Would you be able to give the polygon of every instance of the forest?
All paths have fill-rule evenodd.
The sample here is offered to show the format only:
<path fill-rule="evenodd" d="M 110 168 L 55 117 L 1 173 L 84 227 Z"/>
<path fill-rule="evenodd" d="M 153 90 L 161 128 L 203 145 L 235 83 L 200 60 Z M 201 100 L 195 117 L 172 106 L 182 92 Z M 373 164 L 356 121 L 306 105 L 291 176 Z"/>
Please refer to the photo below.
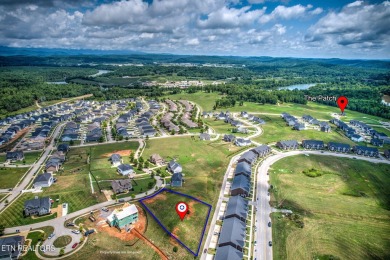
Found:
<path fill-rule="evenodd" d="M 187 56 L 133 54 L 134 55 L 102 55 L 42 56 L 0 56 L 0 114 L 4 115 L 32 105 L 36 102 L 55 100 L 87 94 L 93 94 L 95 99 L 102 100 L 141 96 L 156 98 L 164 95 L 184 91 L 179 89 L 165 89 L 157 86 L 149 87 L 142 86 L 141 82 L 160 77 L 166 80 L 173 78 L 177 80 L 223 80 L 226 84 L 189 88 L 184 90 L 190 93 L 198 91 L 217 92 L 225 96 L 216 101 L 214 108 L 226 108 L 237 105 L 245 101 L 274 104 L 278 102 L 289 102 L 303 104 L 307 102 L 303 95 L 344 95 L 350 99 L 349 109 L 390 119 L 390 107 L 381 104 L 381 99 L 384 94 L 390 94 L 390 62 L 382 61 L 368 61 L 329 59 L 305 59 L 258 57 Z M 312 82 L 317 85 L 306 90 L 280 90 L 281 87 Z M 100 69 L 108 69 L 109 73 L 96 77 L 90 77 Z M 138 62 L 139 66 L 116 66 L 121 62 Z M 54 81 L 64 81 L 69 84 L 48 84 Z M 323 102 L 328 105 L 335 106 L 335 102 Z M 187 65 L 179 65 L 182 61 Z"/>

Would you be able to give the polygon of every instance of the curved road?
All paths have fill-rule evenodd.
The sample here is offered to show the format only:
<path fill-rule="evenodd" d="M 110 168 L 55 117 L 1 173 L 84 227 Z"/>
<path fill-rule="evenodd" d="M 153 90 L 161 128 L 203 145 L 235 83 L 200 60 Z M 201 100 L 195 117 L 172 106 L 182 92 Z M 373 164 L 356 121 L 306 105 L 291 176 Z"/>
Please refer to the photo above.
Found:
<path fill-rule="evenodd" d="M 270 196 L 268 196 L 269 180 L 269 176 L 267 173 L 271 165 L 283 158 L 303 154 L 311 154 L 331 156 L 347 158 L 354 158 L 367 161 L 374 163 L 381 163 L 390 164 L 390 161 L 371 158 L 348 154 L 332 153 L 334 152 L 308 151 L 301 150 L 299 151 L 291 151 L 274 155 L 264 160 L 258 169 L 257 184 L 257 191 L 256 195 L 259 200 L 256 201 L 256 205 L 258 209 L 256 213 L 256 219 L 258 227 L 257 232 L 255 232 L 255 241 L 257 241 L 256 252 L 254 252 L 254 258 L 264 260 L 272 260 L 273 256 L 272 247 L 268 246 L 268 241 L 272 241 L 272 228 L 268 227 L 268 222 L 270 221 L 271 207 L 269 202 Z"/>

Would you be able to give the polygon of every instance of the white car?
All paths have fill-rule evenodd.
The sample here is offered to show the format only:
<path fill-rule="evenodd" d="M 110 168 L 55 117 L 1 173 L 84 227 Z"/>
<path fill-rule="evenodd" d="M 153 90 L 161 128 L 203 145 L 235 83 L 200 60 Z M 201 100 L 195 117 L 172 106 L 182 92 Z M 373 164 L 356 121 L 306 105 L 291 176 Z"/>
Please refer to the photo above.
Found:
<path fill-rule="evenodd" d="M 80 234 L 80 231 L 78 230 L 72 230 L 71 232 L 75 234 Z"/>
<path fill-rule="evenodd" d="M 55 233 L 53 233 L 49 235 L 48 239 L 50 239 L 54 237 L 55 235 Z"/>

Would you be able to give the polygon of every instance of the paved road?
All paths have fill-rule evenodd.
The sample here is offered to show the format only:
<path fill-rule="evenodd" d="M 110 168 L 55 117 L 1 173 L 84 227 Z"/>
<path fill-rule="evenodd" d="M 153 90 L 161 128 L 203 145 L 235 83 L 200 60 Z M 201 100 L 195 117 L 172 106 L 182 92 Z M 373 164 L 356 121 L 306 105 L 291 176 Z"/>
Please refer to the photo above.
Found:
<path fill-rule="evenodd" d="M 52 140 L 48 146 L 46 147 L 44 152 L 40 159 L 37 161 L 19 184 L 19 185 L 14 188 L 11 193 L 7 198 L 8 202 L 10 203 L 20 195 L 22 190 L 26 188 L 27 187 L 34 176 L 34 174 L 38 172 L 41 166 L 51 152 L 55 146 L 55 142 L 54 141 L 60 133 L 65 123 L 61 123 L 63 124 L 58 125 L 53 134 L 52 135 Z M 6 206 L 4 202 L 0 202 L 0 211 L 2 211 L 5 207 Z"/>
<path fill-rule="evenodd" d="M 258 228 L 255 234 L 255 241 L 257 241 L 256 251 L 253 256 L 257 259 L 266 260 L 272 260 L 272 247 L 269 247 L 268 242 L 272 240 L 272 228 L 268 227 L 268 223 L 270 220 L 270 215 L 272 211 L 269 202 L 268 190 L 269 186 L 269 177 L 267 173 L 271 165 L 277 161 L 286 157 L 302 154 L 311 154 L 324 155 L 347 158 L 354 158 L 367 161 L 374 163 L 381 163 L 390 164 L 390 161 L 347 154 L 343 154 L 327 152 L 313 151 L 292 151 L 288 152 L 277 154 L 270 157 L 265 160 L 258 169 L 257 184 L 257 198 L 260 200 L 256 201 L 258 209 L 256 213 L 256 224 Z"/>

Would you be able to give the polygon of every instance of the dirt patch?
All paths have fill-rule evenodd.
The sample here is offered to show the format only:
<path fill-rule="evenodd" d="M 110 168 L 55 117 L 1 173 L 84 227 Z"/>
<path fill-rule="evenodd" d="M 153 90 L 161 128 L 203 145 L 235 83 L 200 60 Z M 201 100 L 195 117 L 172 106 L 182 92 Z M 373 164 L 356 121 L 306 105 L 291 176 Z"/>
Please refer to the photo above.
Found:
<path fill-rule="evenodd" d="M 193 216 L 195 212 L 195 208 L 194 207 L 195 201 L 192 201 L 188 203 L 189 210 L 188 211 L 185 218 L 189 219 Z"/>
<path fill-rule="evenodd" d="M 156 251 L 163 260 L 168 260 L 168 258 L 160 248 L 159 248 L 148 239 L 144 236 L 143 236 L 136 228 L 131 231 L 136 236 L 142 240 L 147 244 L 155 251 Z"/>
<path fill-rule="evenodd" d="M 103 232 L 109 235 L 110 236 L 118 238 L 123 241 L 129 242 L 139 237 L 132 233 L 134 232 L 126 232 L 123 228 L 120 232 L 116 227 L 111 227 L 107 224 L 106 219 L 105 217 L 99 216 L 95 223 L 95 227 L 98 231 Z M 138 221 L 131 226 L 135 228 L 142 234 L 146 231 L 146 222 L 147 224 L 146 216 L 144 212 L 141 208 L 137 206 L 138 212 Z M 109 212 L 111 213 L 114 208 Z"/>
<path fill-rule="evenodd" d="M 170 241 L 170 245 L 171 244 L 174 246 L 179 246 L 179 245 L 178 241 L 171 236 L 169 240 Z M 179 238 L 178 234 L 177 234 L 179 230 L 178 226 L 177 228 L 176 226 L 171 233 L 177 238 Z"/>
<path fill-rule="evenodd" d="M 153 197 L 146 200 L 144 200 L 142 201 L 146 204 L 150 204 L 156 202 L 154 201 L 162 200 L 166 200 L 167 198 L 165 194 L 163 193 L 161 193 Z"/>
<path fill-rule="evenodd" d="M 113 154 L 118 154 L 123 157 L 128 156 L 134 151 L 131 150 L 118 150 L 114 151 L 110 153 L 106 153 L 102 155 L 102 157 L 106 157 L 108 158 Z"/>

